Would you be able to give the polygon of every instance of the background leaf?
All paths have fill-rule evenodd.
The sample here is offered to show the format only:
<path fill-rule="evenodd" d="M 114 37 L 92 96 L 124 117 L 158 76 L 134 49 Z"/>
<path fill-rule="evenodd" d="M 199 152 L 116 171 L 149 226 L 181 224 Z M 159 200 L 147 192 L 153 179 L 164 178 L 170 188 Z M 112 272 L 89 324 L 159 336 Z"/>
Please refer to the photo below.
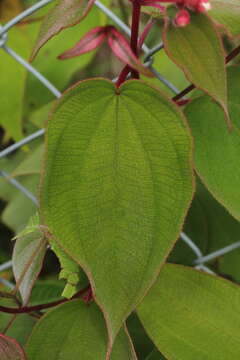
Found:
<path fill-rule="evenodd" d="M 27 346 L 27 354 L 30 360 L 44 360 L 49 357 L 52 360 L 80 360 L 78 358 L 92 360 L 105 360 L 107 351 L 107 333 L 104 318 L 97 306 L 93 303 L 87 305 L 80 300 L 75 300 L 61 305 L 47 313 L 37 324 L 34 329 Z M 111 360 L 136 360 L 130 339 L 127 333 L 122 329 L 117 337 L 111 357 Z M 61 326 L 56 326 L 56 324 L 61 324 Z"/>
<path fill-rule="evenodd" d="M 212 8 L 210 11 L 210 14 L 213 18 L 215 20 L 220 24 L 224 25 L 228 31 L 229 32 L 234 36 L 240 35 L 240 24 L 239 20 L 240 16 L 240 4 L 238 0 L 211 0 Z"/>
<path fill-rule="evenodd" d="M 199 360 L 203 359 L 212 360 L 226 360 L 227 358 L 236 359 L 240 356 L 240 346 L 238 333 L 238 329 L 240 325 L 240 316 L 238 311 L 240 298 L 240 287 L 230 282 L 214 276 L 189 268 L 178 265 L 169 264 L 164 266 L 157 281 L 138 309 L 139 316 L 147 332 L 161 352 L 168 358 L 172 360 L 190 360 L 194 359 Z"/>
<path fill-rule="evenodd" d="M 224 115 L 222 109 L 207 96 L 201 97 L 194 100 L 187 106 L 186 113 L 195 141 L 195 166 L 198 173 L 204 183 L 213 195 L 236 219 L 240 220 L 240 168 L 237 166 L 240 152 L 240 137 L 239 120 L 240 108 L 235 103 L 234 98 L 231 92 L 236 93 L 236 88 L 229 93 L 229 105 L 231 120 L 233 124 L 233 129 L 230 133 L 224 122 Z M 236 77 L 239 73 L 239 68 L 235 68 L 234 72 Z M 231 79 L 228 86 L 231 87 Z"/>
<path fill-rule="evenodd" d="M 188 228 L 191 233 L 187 232 L 194 241 L 199 247 L 199 239 L 202 238 L 205 246 L 201 248 L 204 255 L 208 254 L 225 247 L 239 241 L 240 227 L 240 222 L 233 218 L 220 203 L 216 201 L 202 184 L 198 182 L 197 190 L 192 205 L 198 204 L 198 206 L 192 206 L 188 214 L 187 223 L 188 221 Z M 207 263 L 213 266 L 213 270 L 225 276 L 230 276 L 236 281 L 240 281 L 239 261 L 240 259 L 240 249 L 235 249 L 235 250 L 218 257 Z M 197 256 L 188 257 L 189 262 L 184 263 L 191 265 Z"/>
<path fill-rule="evenodd" d="M 227 105 L 227 93 L 226 74 L 224 61 L 224 52 L 220 37 L 213 23 L 205 14 L 195 13 L 191 13 L 191 21 L 189 25 L 185 27 L 175 27 L 170 21 L 166 21 L 165 28 L 163 35 L 165 50 L 170 58 L 183 70 L 187 78 L 198 88 L 204 91 L 214 98 L 223 108 L 226 114 L 228 114 Z"/>
<path fill-rule="evenodd" d="M 193 192 L 193 182 L 191 164 L 191 140 L 181 114 L 177 108 L 156 90 L 139 81 L 126 82 L 117 93 L 115 87 L 111 82 L 103 80 L 83 81 L 66 93 L 59 102 L 51 119 L 47 131 L 48 141 L 45 168 L 45 175 L 41 193 L 41 212 L 45 223 L 62 248 L 76 261 L 80 264 L 90 279 L 94 294 L 105 314 L 112 342 L 122 323 L 142 298 L 157 276 L 160 267 L 179 234 Z"/>
<path fill-rule="evenodd" d="M 22 102 L 23 96 L 24 84 L 26 73 L 26 69 L 8 54 L 1 49 L 0 62 L 1 75 L 0 78 L 1 98 L 0 117 L 0 123 L 7 132 L 7 134 L 15 140 L 19 140 L 22 136 L 22 118 L 23 106 Z M 21 56 L 26 57 L 30 54 L 30 44 L 26 33 L 23 29 L 13 28 L 9 33 L 8 45 Z"/>

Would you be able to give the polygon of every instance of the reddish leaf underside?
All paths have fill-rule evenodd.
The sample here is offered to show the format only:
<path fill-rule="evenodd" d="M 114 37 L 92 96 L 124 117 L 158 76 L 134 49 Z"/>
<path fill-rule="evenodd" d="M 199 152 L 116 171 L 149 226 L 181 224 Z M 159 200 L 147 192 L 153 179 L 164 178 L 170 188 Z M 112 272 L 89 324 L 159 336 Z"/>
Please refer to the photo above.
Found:
<path fill-rule="evenodd" d="M 111 49 L 116 56 L 124 63 L 135 69 L 144 75 L 151 77 L 153 76 L 149 69 L 144 66 L 134 53 L 131 48 L 129 44 L 122 34 L 117 31 L 113 26 L 108 34 L 108 43 Z"/>
<path fill-rule="evenodd" d="M 131 48 L 128 42 L 125 38 L 117 29 L 112 26 L 98 26 L 88 32 L 74 47 L 60 55 L 58 59 L 68 59 L 73 57 L 78 56 L 95 49 L 102 44 L 105 39 L 106 39 L 112 51 L 116 57 L 120 59 L 123 63 L 128 65 L 146 76 L 153 76 L 149 69 L 144 66 L 134 53 Z"/>
<path fill-rule="evenodd" d="M 21 347 L 16 340 L 5 335 L 1 334 L 0 335 L 0 359 L 3 360 L 27 360 L 26 357 L 24 350 Z"/>
<path fill-rule="evenodd" d="M 78 56 L 91 51 L 95 49 L 103 43 L 103 42 L 106 38 L 106 32 L 103 27 L 97 27 L 92 29 L 72 48 L 68 50 L 59 56 L 58 58 L 62 60 L 67 59 Z"/>

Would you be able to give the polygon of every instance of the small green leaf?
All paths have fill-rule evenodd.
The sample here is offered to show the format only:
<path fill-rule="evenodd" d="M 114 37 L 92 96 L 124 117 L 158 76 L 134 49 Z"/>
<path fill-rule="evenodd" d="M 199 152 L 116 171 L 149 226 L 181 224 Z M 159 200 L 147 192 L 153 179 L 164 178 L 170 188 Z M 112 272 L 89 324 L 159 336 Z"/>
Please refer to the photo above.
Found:
<path fill-rule="evenodd" d="M 240 86 L 237 81 L 240 71 L 240 67 L 234 67 L 229 69 L 229 92 L 229 103 L 230 115 L 233 126 L 233 130 L 229 132 L 224 122 L 224 114 L 221 108 L 207 96 L 200 97 L 192 101 L 186 108 L 186 113 L 195 141 L 195 166 L 198 173 L 203 182 L 216 199 L 237 219 L 240 220 L 240 169 L 237 165 L 239 160 L 240 146 L 240 133 L 239 124 L 240 108 L 234 97 L 239 92 Z"/>
<path fill-rule="evenodd" d="M 21 347 L 16 340 L 5 335 L 1 334 L 0 335 L 0 359 L 3 360 L 27 360 L 23 349 Z"/>
<path fill-rule="evenodd" d="M 75 25 L 81 21 L 87 15 L 91 8 L 94 3 L 94 0 L 58 0 L 56 6 L 48 13 L 43 22 L 41 27 L 39 36 L 33 51 L 32 60 L 36 55 L 40 48 L 50 39 L 64 29 Z"/>
<path fill-rule="evenodd" d="M 240 35 L 240 20 L 239 22 L 240 14 L 240 4 L 239 0 L 211 0 L 212 9 L 210 10 L 210 14 L 213 18 L 215 20 L 220 24 L 224 25 L 227 30 L 231 35 L 235 36 Z"/>
<path fill-rule="evenodd" d="M 16 238 L 13 254 L 13 270 L 16 281 L 16 286 L 19 290 L 23 301 L 23 305 L 27 304 L 28 301 L 31 294 L 31 291 L 41 269 L 46 250 L 46 241 L 44 236 L 42 232 L 39 228 L 39 224 L 35 216 L 34 219 L 30 219 L 30 223 Z"/>
<path fill-rule="evenodd" d="M 27 347 L 27 354 L 30 360 L 44 360 L 48 358 L 54 360 L 105 360 L 107 353 L 107 343 L 108 337 L 105 322 L 102 314 L 98 307 L 93 303 L 87 305 L 80 300 L 74 300 L 59 306 L 49 312 L 37 323 L 29 340 Z M 126 330 L 122 329 L 119 334 L 114 345 L 110 360 L 136 360 L 136 358 L 132 344 Z"/>
<path fill-rule="evenodd" d="M 42 220 L 58 243 L 85 271 L 91 283 L 95 299 L 105 314 L 110 337 L 110 346 L 125 319 L 141 300 L 154 281 L 164 260 L 178 236 L 193 192 L 193 180 L 191 160 L 192 147 L 190 136 L 181 113 L 178 108 L 155 89 L 140 81 L 129 81 L 117 90 L 113 83 L 106 80 L 96 79 L 79 83 L 61 98 L 49 123 L 47 131 L 47 149 L 44 175 L 41 193 L 41 208 Z"/>
<path fill-rule="evenodd" d="M 204 359 L 209 360 L 215 360 L 238 359 L 240 356 L 240 346 L 238 333 L 240 325 L 239 305 L 240 301 L 240 288 L 235 284 L 220 278 L 189 268 L 178 265 L 169 264 L 164 266 L 156 283 L 138 308 L 138 314 L 147 332 L 163 355 L 172 360 L 200 360 Z"/>
<path fill-rule="evenodd" d="M 167 19 L 163 36 L 165 48 L 165 50 L 169 56 L 184 72 L 189 81 L 190 81 L 198 88 L 204 91 L 214 98 L 223 108 L 226 114 L 228 115 L 227 104 L 227 89 L 225 63 L 224 52 L 221 40 L 214 24 L 205 14 L 195 13 L 191 13 L 191 23 L 185 27 L 176 27 Z"/>
<path fill-rule="evenodd" d="M 75 73 L 82 69 L 92 58 L 96 52 L 94 51 L 75 58 L 64 61 L 57 59 L 58 55 L 65 51 L 69 46 L 73 45 L 88 31 L 93 27 L 99 24 L 100 12 L 95 6 L 91 11 L 86 19 L 82 22 L 74 27 L 69 28 L 60 34 L 51 38 L 31 64 L 40 71 L 59 91 L 63 91 L 70 84 Z M 25 115 L 29 117 L 32 115 L 32 111 L 37 109 L 51 101 L 55 100 L 55 96 L 49 91 L 46 88 L 34 75 L 28 72 L 26 81 L 24 98 L 25 100 Z M 46 116 L 44 123 L 47 121 L 48 116 Z"/>

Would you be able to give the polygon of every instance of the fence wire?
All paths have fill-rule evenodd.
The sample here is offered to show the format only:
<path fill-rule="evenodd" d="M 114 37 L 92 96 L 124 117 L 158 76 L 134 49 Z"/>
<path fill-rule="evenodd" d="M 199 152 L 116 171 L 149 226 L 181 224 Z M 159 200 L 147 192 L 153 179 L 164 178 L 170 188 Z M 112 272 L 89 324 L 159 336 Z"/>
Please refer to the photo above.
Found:
<path fill-rule="evenodd" d="M 57 98 L 61 97 L 61 92 L 46 78 L 34 67 L 11 48 L 7 45 L 8 37 L 8 31 L 28 16 L 33 14 L 43 7 L 56 0 L 41 0 L 18 15 L 2 26 L 0 24 L 0 51 L 3 51 L 24 67 L 44 85 L 47 91 L 49 91 Z M 192 239 L 191 240 L 183 231 L 180 235 L 181 240 L 192 250 L 196 257 L 192 264 L 195 268 L 214 274 L 212 270 L 204 264 L 218 257 L 235 250 L 240 247 L 240 241 L 234 243 L 209 254 L 204 256 L 202 252 Z M 144 43 L 142 48 L 145 54 L 144 59 L 145 66 L 146 66 L 151 70 L 155 77 L 172 91 L 174 95 L 178 95 L 180 92 L 174 85 L 154 68 L 154 55 L 163 49 L 163 43 L 161 43 L 150 49 Z M 41 129 L 8 147 L 0 152 L 0 159 L 5 157 L 25 145 L 44 135 L 45 129 Z M 130 28 L 117 16 L 114 13 L 98 0 L 95 1 L 95 6 L 106 15 L 110 19 L 129 37 L 131 33 Z M 0 177 L 4 178 L 14 187 L 24 194 L 28 198 L 38 207 L 38 201 L 34 195 L 18 181 L 14 179 L 3 169 L 0 172 Z M 12 261 L 8 261 L 0 265 L 0 273 L 9 269 L 12 267 Z M 14 287 L 14 284 L 0 277 L 0 282 L 11 289 Z"/>

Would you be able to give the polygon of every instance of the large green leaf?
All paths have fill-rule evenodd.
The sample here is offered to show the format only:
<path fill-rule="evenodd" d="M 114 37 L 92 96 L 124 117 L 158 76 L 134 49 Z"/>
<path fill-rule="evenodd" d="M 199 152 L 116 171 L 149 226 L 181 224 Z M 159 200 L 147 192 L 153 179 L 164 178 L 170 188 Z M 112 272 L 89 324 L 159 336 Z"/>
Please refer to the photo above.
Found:
<path fill-rule="evenodd" d="M 84 269 L 90 280 L 96 300 L 105 313 L 110 337 L 110 346 L 124 319 L 142 298 L 155 279 L 164 260 L 174 243 L 180 231 L 193 192 L 193 181 L 191 165 L 191 139 L 183 118 L 177 107 L 156 90 L 140 81 L 129 81 L 117 90 L 111 81 L 96 79 L 82 82 L 66 93 L 59 102 L 49 123 L 47 131 L 47 149 L 44 176 L 41 192 L 41 209 L 43 221 L 63 249 Z"/>
<path fill-rule="evenodd" d="M 187 78 L 198 88 L 204 91 L 213 97 L 216 101 L 220 103 L 226 114 L 228 114 L 227 105 L 227 91 L 224 52 L 221 40 L 214 24 L 205 14 L 195 13 L 191 13 L 191 23 L 185 27 L 175 27 L 170 21 L 166 21 L 163 37 L 164 41 L 165 49 L 170 58 L 183 70 Z"/>
<path fill-rule="evenodd" d="M 233 129 L 230 133 L 224 122 L 224 114 L 221 108 L 208 97 L 204 96 L 193 100 L 186 109 L 186 113 L 195 141 L 195 166 L 198 173 L 202 180 L 213 195 L 218 201 L 228 209 L 231 214 L 239 220 L 240 218 L 240 169 L 238 165 L 240 149 L 240 135 L 239 122 L 240 108 L 230 91 L 229 93 L 229 105 L 231 120 L 233 124 Z M 240 74 L 239 68 L 233 68 L 229 71 L 236 76 Z M 238 86 L 231 90 L 234 94 L 240 87 L 238 83 Z M 234 86 L 234 83 L 230 81 L 229 86 Z M 236 85 L 236 78 L 234 80 Z"/>
<path fill-rule="evenodd" d="M 107 332 L 104 319 L 102 313 L 94 303 L 86 304 L 79 300 L 75 300 L 59 306 L 49 312 L 37 323 L 29 340 L 27 347 L 27 353 L 29 360 L 44 360 L 48 358 L 52 360 L 77 360 L 81 359 L 92 360 L 105 360 L 107 353 Z M 111 356 L 111 360 L 136 360 L 135 353 L 130 339 L 126 331 L 122 329 L 119 334 L 114 345 L 113 351 Z"/>
<path fill-rule="evenodd" d="M 240 35 L 240 23 L 239 19 L 240 15 L 240 4 L 239 0 L 211 0 L 212 8 L 210 11 L 210 15 L 220 24 L 224 25 L 226 28 L 232 35 L 237 36 L 235 35 Z"/>
<path fill-rule="evenodd" d="M 238 311 L 240 302 L 240 290 L 239 286 L 220 278 L 189 268 L 178 265 L 169 264 L 164 266 L 157 281 L 138 309 L 138 313 L 143 324 L 146 330 L 163 355 L 172 360 L 215 360 L 238 359 L 240 356 L 240 345 L 239 338 L 240 316 Z"/>

